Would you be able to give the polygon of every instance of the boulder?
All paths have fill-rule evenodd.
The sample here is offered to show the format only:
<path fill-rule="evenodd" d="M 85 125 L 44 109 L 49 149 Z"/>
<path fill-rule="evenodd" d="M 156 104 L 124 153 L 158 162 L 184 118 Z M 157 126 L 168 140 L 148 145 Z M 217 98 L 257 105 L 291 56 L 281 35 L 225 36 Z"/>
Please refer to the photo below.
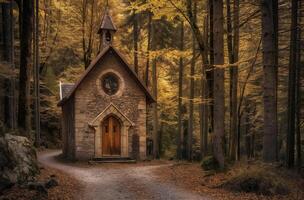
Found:
<path fill-rule="evenodd" d="M 28 189 L 30 190 L 34 190 L 40 193 L 44 194 L 48 194 L 47 188 L 45 187 L 45 183 L 43 182 L 29 182 L 28 185 Z"/>
<path fill-rule="evenodd" d="M 25 137 L 18 136 L 7 134 L 5 136 L 0 138 L 0 191 L 8 187 L 17 183 L 21 184 L 30 181 L 34 180 L 34 178 L 39 171 L 36 154 L 35 150 L 32 143 Z"/>
<path fill-rule="evenodd" d="M 48 179 L 45 183 L 45 187 L 48 189 L 55 187 L 59 185 L 58 181 L 54 178 L 52 178 Z"/>

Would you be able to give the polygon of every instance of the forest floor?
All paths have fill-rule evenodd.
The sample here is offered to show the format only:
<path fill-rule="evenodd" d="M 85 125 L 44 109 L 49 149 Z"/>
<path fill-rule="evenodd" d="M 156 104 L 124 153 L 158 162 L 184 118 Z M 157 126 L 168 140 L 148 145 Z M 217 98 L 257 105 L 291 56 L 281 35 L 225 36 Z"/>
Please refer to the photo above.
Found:
<path fill-rule="evenodd" d="M 102 164 L 74 163 L 69 163 L 61 161 L 57 157 L 60 153 L 60 151 L 47 151 L 39 154 L 38 158 L 40 163 L 46 166 L 60 170 L 76 178 L 84 187 L 83 192 L 79 192 L 77 197 L 74 199 L 97 200 L 109 200 L 128 199 L 132 200 L 135 199 L 146 200 L 150 199 L 165 200 L 185 199 L 190 200 L 209 200 L 208 195 L 199 194 L 193 191 L 176 186 L 168 182 L 160 182 L 157 175 L 153 172 L 158 168 L 166 167 L 171 165 L 171 163 L 163 161 L 143 162 L 132 164 Z"/>
<path fill-rule="evenodd" d="M 233 192 L 223 188 L 223 184 L 230 180 L 237 171 L 244 171 L 249 173 L 253 170 L 249 167 L 254 168 L 259 167 L 263 168 L 263 166 L 259 165 L 245 163 L 241 163 L 235 166 L 231 169 L 224 172 L 216 172 L 218 173 L 204 171 L 198 163 L 180 162 L 169 166 L 165 166 L 154 170 L 154 173 L 158 175 L 159 181 L 173 184 L 178 187 L 181 187 L 187 190 L 189 190 L 201 195 L 208 195 L 211 199 L 230 200 L 304 200 L 304 179 L 299 177 L 298 173 L 291 172 L 284 169 L 275 169 L 271 168 L 273 172 L 277 176 L 284 174 L 282 180 L 278 179 L 281 183 L 288 187 L 290 191 L 288 195 L 260 195 L 253 193 L 237 192 Z M 267 172 L 263 172 L 267 177 Z"/>
<path fill-rule="evenodd" d="M 73 163 L 63 161 L 58 158 L 60 151 L 47 151 L 39 153 L 38 159 L 40 163 L 48 169 L 51 168 L 61 173 L 65 173 L 67 177 L 71 177 L 75 180 L 73 188 L 70 192 L 69 198 L 62 198 L 61 193 L 53 193 L 58 197 L 49 199 L 70 199 L 91 200 L 100 199 L 105 200 L 130 199 L 151 200 L 149 199 L 166 200 L 202 200 L 222 199 L 235 200 L 269 200 L 290 199 L 297 200 L 304 199 L 303 196 L 304 181 L 300 182 L 295 182 L 289 195 L 266 196 L 249 193 L 242 193 L 229 191 L 223 188 L 218 186 L 225 182 L 231 175 L 230 171 L 215 174 L 203 171 L 198 163 L 194 163 L 167 161 L 153 161 L 141 162 L 134 164 L 93 164 L 77 162 Z"/>
<path fill-rule="evenodd" d="M 1 200 L 60 200 L 68 200 L 75 199 L 75 194 L 82 193 L 82 186 L 79 181 L 78 181 L 73 177 L 62 171 L 57 169 L 51 168 L 44 166 L 40 168 L 40 173 L 37 178 L 37 181 L 44 181 L 50 178 L 50 177 L 54 177 L 57 182 L 58 182 L 58 186 L 51 188 L 47 190 L 48 192 L 47 196 L 43 195 L 39 191 L 35 190 L 31 190 L 16 185 L 9 189 L 4 192 L 0 197 Z"/>

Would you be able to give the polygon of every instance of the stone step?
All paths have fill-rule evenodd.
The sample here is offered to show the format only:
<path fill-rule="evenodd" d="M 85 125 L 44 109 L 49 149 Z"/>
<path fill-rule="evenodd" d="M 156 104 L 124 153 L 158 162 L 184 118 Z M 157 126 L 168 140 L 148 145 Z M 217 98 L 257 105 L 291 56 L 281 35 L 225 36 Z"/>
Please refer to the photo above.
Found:
<path fill-rule="evenodd" d="M 89 162 L 92 163 L 136 163 L 136 160 L 132 159 L 128 157 L 104 157 L 100 158 L 94 158 Z"/>

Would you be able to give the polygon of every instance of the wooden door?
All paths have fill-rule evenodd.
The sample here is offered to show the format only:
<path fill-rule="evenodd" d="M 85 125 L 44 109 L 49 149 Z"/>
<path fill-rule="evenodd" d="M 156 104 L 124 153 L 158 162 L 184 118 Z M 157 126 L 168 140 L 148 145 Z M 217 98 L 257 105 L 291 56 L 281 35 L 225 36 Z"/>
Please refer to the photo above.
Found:
<path fill-rule="evenodd" d="M 121 154 L 121 127 L 119 122 L 115 117 L 111 116 L 104 120 L 104 121 L 102 124 L 102 152 L 103 156 L 117 156 Z"/>

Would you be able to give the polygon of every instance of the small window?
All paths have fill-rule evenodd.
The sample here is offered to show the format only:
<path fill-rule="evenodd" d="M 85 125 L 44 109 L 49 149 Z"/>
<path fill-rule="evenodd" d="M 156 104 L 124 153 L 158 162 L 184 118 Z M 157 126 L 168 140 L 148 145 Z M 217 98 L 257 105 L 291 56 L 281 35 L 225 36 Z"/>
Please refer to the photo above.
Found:
<path fill-rule="evenodd" d="M 119 82 L 118 78 L 115 74 L 111 73 L 109 73 L 105 75 L 104 76 L 102 79 L 102 87 L 105 93 L 109 95 L 115 95 L 119 88 Z"/>

